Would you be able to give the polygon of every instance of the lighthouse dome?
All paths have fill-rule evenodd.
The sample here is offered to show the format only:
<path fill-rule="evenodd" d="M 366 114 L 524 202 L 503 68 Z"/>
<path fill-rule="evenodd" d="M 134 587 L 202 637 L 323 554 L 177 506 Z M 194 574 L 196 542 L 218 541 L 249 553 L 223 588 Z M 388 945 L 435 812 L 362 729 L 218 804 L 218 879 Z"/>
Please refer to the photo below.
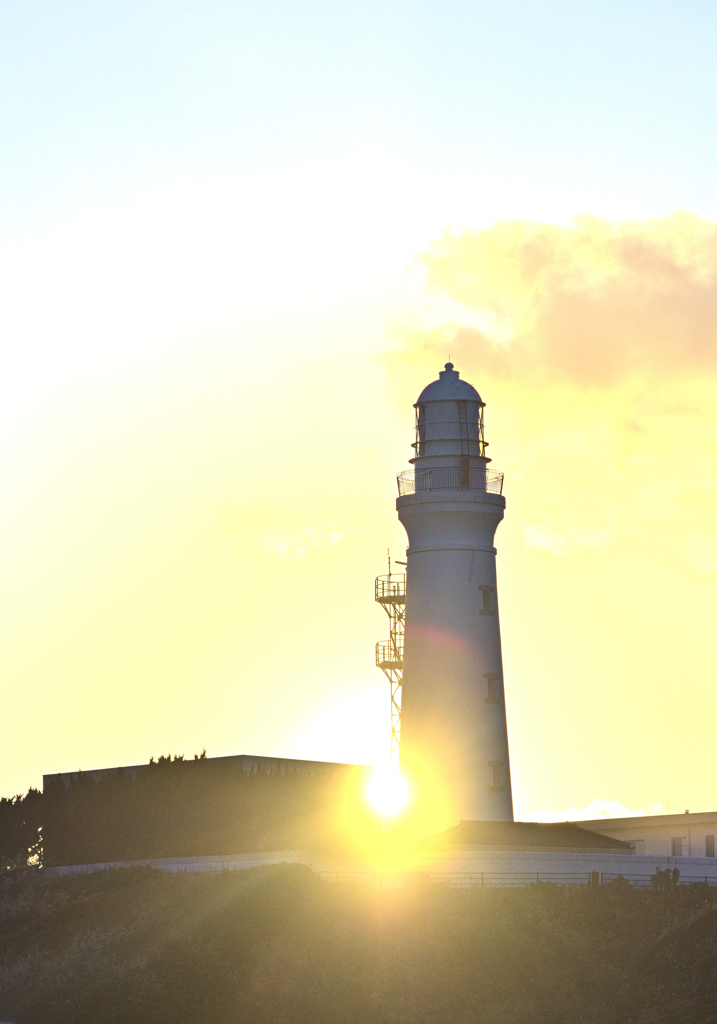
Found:
<path fill-rule="evenodd" d="M 456 459 L 471 458 L 485 460 L 485 445 L 483 419 L 483 409 L 485 404 L 474 387 L 460 378 L 452 363 L 448 362 L 439 374 L 439 379 L 429 384 L 421 393 L 415 405 L 417 414 L 416 423 L 415 459 L 432 459 L 448 457 L 451 467 Z"/>
<path fill-rule="evenodd" d="M 460 379 L 460 375 L 451 362 L 447 362 L 443 371 L 439 371 L 439 379 L 426 386 L 419 396 L 416 405 L 421 405 L 426 402 L 439 401 L 452 401 L 475 402 L 482 406 L 485 405 L 476 389 L 466 381 Z"/>

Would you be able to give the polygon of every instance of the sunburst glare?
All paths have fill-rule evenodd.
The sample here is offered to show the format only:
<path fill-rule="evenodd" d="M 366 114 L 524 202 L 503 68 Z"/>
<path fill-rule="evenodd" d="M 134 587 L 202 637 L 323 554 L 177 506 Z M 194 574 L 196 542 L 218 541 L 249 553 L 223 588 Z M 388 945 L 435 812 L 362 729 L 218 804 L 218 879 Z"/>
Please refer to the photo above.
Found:
<path fill-rule="evenodd" d="M 386 817 L 390 817 L 399 813 L 405 805 L 408 797 L 408 787 L 405 779 L 396 771 L 381 770 L 377 769 L 371 777 L 367 786 L 367 796 L 373 807 Z"/>

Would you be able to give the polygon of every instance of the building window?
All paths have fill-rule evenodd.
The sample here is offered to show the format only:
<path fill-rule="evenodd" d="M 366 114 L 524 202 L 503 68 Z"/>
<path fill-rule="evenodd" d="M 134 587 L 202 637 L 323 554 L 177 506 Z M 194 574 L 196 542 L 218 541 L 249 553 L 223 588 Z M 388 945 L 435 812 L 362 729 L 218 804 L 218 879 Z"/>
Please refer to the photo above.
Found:
<path fill-rule="evenodd" d="M 705 836 L 705 857 L 715 857 L 715 839 L 714 835 Z"/>
<path fill-rule="evenodd" d="M 499 678 L 497 674 L 490 673 L 484 674 L 484 678 L 486 681 L 486 688 L 487 694 L 484 699 L 486 703 L 493 704 L 501 704 L 499 685 Z"/>
<path fill-rule="evenodd" d="M 505 787 L 503 783 L 503 770 L 504 764 L 500 761 L 491 761 L 489 763 L 492 769 L 493 777 L 493 782 L 490 788 L 492 792 L 505 792 Z"/>
<path fill-rule="evenodd" d="M 480 610 L 480 615 L 486 615 L 495 616 L 495 611 L 493 601 L 494 588 L 489 586 L 482 586 L 479 588 L 482 593 L 483 599 L 483 606 Z"/>
<path fill-rule="evenodd" d="M 678 837 L 676 838 L 672 838 L 671 843 L 671 855 L 674 857 L 683 857 L 683 845 L 685 841 L 684 837 Z"/>

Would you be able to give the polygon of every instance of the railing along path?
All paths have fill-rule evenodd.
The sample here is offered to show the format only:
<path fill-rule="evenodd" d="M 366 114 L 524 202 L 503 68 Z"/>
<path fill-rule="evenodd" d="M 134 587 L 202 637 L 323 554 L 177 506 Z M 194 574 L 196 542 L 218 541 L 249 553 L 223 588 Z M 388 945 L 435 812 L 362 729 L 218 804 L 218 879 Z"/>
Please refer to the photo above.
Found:
<path fill-rule="evenodd" d="M 324 880 L 338 882 L 362 882 L 380 889 L 392 888 L 421 883 L 430 884 L 444 883 L 451 886 L 488 888 L 501 887 L 523 887 L 539 884 L 582 887 L 606 885 L 621 878 L 635 888 L 652 888 L 654 875 L 646 874 L 589 871 L 579 872 L 443 872 L 429 871 L 403 872 L 339 871 L 324 870 L 317 872 Z M 697 875 L 680 875 L 676 884 L 680 886 L 695 884 L 717 886 L 717 878 Z"/>

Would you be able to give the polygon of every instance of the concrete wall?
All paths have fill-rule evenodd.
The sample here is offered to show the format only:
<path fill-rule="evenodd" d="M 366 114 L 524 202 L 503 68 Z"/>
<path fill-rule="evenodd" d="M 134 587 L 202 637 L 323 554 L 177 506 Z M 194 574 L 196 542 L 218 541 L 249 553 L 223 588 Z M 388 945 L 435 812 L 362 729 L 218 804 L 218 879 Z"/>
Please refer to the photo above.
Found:
<path fill-rule="evenodd" d="M 401 768 L 419 792 L 429 791 L 433 803 L 445 810 L 445 820 L 432 822 L 436 829 L 452 825 L 461 819 L 486 820 L 513 820 L 493 533 L 503 516 L 503 497 L 474 491 L 460 492 L 435 491 L 398 498 L 399 517 L 408 534 L 405 641 L 401 733 Z"/>
<path fill-rule="evenodd" d="M 176 858 L 128 863 L 85 865 L 46 869 L 51 873 L 63 874 L 125 867 L 146 866 L 169 871 L 202 871 L 233 870 L 282 863 L 303 864 L 328 878 L 343 879 L 354 878 L 391 884 L 398 884 L 420 876 L 429 881 L 490 887 L 533 884 L 537 881 L 565 885 L 588 885 L 596 872 L 602 885 L 621 875 L 636 886 L 650 886 L 652 876 L 659 870 L 679 868 L 680 884 L 707 883 L 717 886 L 717 862 L 714 858 L 638 856 L 633 854 L 533 853 L 522 851 L 448 851 L 437 853 L 403 853 L 383 862 L 354 861 L 325 858 L 307 851 L 289 850 L 227 857 Z"/>

